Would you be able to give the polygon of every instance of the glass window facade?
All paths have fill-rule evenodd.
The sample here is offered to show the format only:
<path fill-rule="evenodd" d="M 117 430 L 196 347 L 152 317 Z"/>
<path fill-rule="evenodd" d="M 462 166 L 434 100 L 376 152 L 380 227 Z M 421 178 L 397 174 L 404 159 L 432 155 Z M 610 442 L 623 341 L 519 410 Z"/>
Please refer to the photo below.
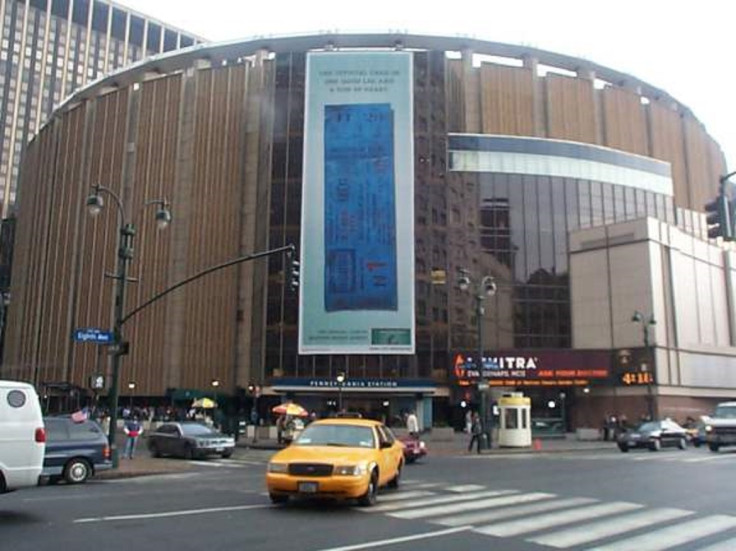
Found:
<path fill-rule="evenodd" d="M 442 377 L 457 352 L 478 349 L 477 320 L 472 296 L 456 289 L 454 269 L 462 266 L 475 275 L 492 274 L 499 284 L 499 293 L 485 301 L 483 340 L 486 349 L 558 349 L 571 347 L 570 301 L 567 234 L 573 230 L 634 219 L 645 215 L 672 222 L 672 197 L 607 182 L 533 174 L 446 172 L 447 147 L 444 114 L 444 60 L 429 53 L 415 53 L 415 188 L 416 354 L 412 356 L 297 356 L 297 296 L 284 287 L 282 259 L 273 257 L 269 264 L 264 377 L 334 377 L 338 371 L 351 370 L 350 377 Z M 275 61 L 275 107 L 269 228 L 269 248 L 299 242 L 305 58 L 304 53 L 278 54 Z M 433 282 L 432 271 L 445 271 L 445 283 Z"/>

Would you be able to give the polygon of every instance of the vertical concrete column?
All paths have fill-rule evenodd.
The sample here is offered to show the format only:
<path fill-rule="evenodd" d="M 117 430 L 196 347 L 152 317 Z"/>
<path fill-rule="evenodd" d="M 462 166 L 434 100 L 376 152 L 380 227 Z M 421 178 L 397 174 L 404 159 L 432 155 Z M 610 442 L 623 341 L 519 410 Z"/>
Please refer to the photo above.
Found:
<path fill-rule="evenodd" d="M 465 49 L 462 53 L 463 71 L 462 77 L 463 97 L 463 132 L 472 133 L 482 133 L 482 117 L 480 96 L 479 71 L 473 67 L 473 51 L 469 49 Z"/>
<path fill-rule="evenodd" d="M 533 90 L 533 121 L 534 135 L 540 137 L 546 136 L 547 122 L 547 117 L 545 97 L 545 89 L 546 81 L 538 76 L 538 59 L 530 56 L 524 56 L 522 59 L 524 68 L 531 70 L 532 74 Z"/>
<path fill-rule="evenodd" d="M 270 136 L 270 132 L 264 132 L 264 128 L 270 127 L 271 122 L 265 114 L 272 111 L 262 106 L 272 104 L 270 97 L 271 83 L 267 51 L 257 52 L 255 61 L 246 73 L 247 83 L 243 107 L 244 112 L 243 127 L 243 165 L 240 222 L 241 227 L 240 252 L 244 255 L 258 251 L 266 244 L 265 234 L 268 224 L 268 207 L 261 208 L 263 202 L 269 200 L 270 179 L 262 166 L 270 150 L 265 141 L 265 136 Z M 236 385 L 245 388 L 251 382 L 262 384 L 261 366 L 263 361 L 264 336 L 265 323 L 255 323 L 264 319 L 267 266 L 267 261 L 245 262 L 238 266 L 237 356 L 234 376 Z"/>
<path fill-rule="evenodd" d="M 603 109 L 601 103 L 600 95 L 595 88 L 596 73 L 591 67 L 585 66 L 581 66 L 577 68 L 577 76 L 581 79 L 588 80 L 593 91 L 593 96 L 595 115 L 596 144 L 605 144 L 605 122 L 603 114 Z"/>
<path fill-rule="evenodd" d="M 182 76 L 178 126 L 176 140 L 176 162 L 173 199 L 171 208 L 175 222 L 166 230 L 171 232 L 171 243 L 168 273 L 171 275 L 167 285 L 172 285 L 188 276 L 189 252 L 189 238 L 191 229 L 194 143 L 195 139 L 197 68 L 193 67 L 186 70 Z M 186 323 L 186 292 L 174 292 L 166 298 L 166 326 L 164 332 L 164 364 L 162 374 L 162 390 L 169 388 L 180 388 L 182 379 L 181 362 L 184 352 L 184 331 Z"/>

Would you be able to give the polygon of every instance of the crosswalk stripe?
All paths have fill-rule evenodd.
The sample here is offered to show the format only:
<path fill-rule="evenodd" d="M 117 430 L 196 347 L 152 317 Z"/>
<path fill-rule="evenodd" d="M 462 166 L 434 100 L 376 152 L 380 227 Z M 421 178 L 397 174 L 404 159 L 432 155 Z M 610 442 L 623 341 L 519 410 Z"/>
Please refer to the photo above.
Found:
<path fill-rule="evenodd" d="M 719 542 L 701 549 L 698 551 L 733 551 L 736 547 L 736 538 L 732 538 L 727 540 Z"/>
<path fill-rule="evenodd" d="M 244 464 L 225 464 L 218 461 L 205 461 L 191 460 L 187 462 L 194 465 L 210 467 L 215 468 L 244 468 L 247 466 Z"/>
<path fill-rule="evenodd" d="M 543 529 L 587 519 L 629 511 L 643 507 L 639 504 L 624 502 L 611 502 L 587 507 L 552 513 L 531 518 L 516 520 L 474 528 L 475 532 L 502 537 L 514 536 Z"/>
<path fill-rule="evenodd" d="M 415 489 L 421 489 L 436 488 L 443 485 L 441 484 L 443 483 L 435 482 L 431 483 L 423 482 L 422 483 L 418 483 L 413 485 L 412 488 Z M 403 480 L 402 483 L 403 485 Z"/>
<path fill-rule="evenodd" d="M 516 490 L 490 490 L 492 491 L 479 492 L 460 495 L 447 495 L 427 498 L 422 500 L 418 500 L 414 501 L 409 504 L 403 503 L 389 503 L 359 510 L 370 513 L 392 511 L 399 509 L 405 509 L 408 507 L 415 508 L 433 505 L 463 501 L 467 501 L 480 498 L 504 495 L 519 492 Z"/>
<path fill-rule="evenodd" d="M 506 519 L 524 515 L 530 515 L 552 510 L 589 504 L 597 502 L 597 499 L 579 497 L 554 500 L 547 500 L 540 503 L 496 509 L 467 514 L 452 516 L 434 521 L 432 523 L 448 526 L 455 526 L 470 525 Z"/>
<path fill-rule="evenodd" d="M 679 509 L 663 508 L 644 511 L 617 517 L 614 523 L 609 519 L 594 522 L 531 538 L 526 541 L 557 548 L 565 548 L 595 541 L 659 523 L 677 519 L 693 514 L 693 512 Z"/>
<path fill-rule="evenodd" d="M 464 485 L 451 486 L 445 487 L 445 490 L 453 492 L 457 492 L 459 493 L 466 492 L 484 490 L 485 486 L 474 484 L 468 484 Z"/>
<path fill-rule="evenodd" d="M 388 502 L 397 501 L 429 496 L 437 494 L 433 492 L 422 490 L 417 490 L 415 491 L 408 491 L 402 492 L 386 495 L 381 494 L 380 500 L 383 504 L 383 502 Z"/>
<path fill-rule="evenodd" d="M 640 551 L 661 551 L 730 529 L 736 526 L 736 517 L 724 515 L 713 515 L 651 532 L 638 536 L 622 540 L 596 548 L 596 551 L 629 551 L 633 549 Z"/>
<path fill-rule="evenodd" d="M 489 498 L 475 501 L 455 503 L 392 513 L 388 515 L 396 518 L 411 519 L 423 518 L 434 516 L 450 514 L 486 508 L 500 507 L 506 505 L 513 505 L 521 503 L 543 499 L 556 496 L 554 494 L 542 493 L 533 493 Z"/>

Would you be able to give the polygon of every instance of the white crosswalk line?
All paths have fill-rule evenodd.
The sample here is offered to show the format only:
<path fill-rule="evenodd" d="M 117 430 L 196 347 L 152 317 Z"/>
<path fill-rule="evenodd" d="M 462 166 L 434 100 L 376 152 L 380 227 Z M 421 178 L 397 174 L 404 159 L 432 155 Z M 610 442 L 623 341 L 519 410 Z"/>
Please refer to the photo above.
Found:
<path fill-rule="evenodd" d="M 639 504 L 624 502 L 611 502 L 559 512 L 550 513 L 538 516 L 475 528 L 475 532 L 502 537 L 514 536 L 583 520 L 629 511 L 643 507 Z"/>
<path fill-rule="evenodd" d="M 713 515 L 673 526 L 649 532 L 642 535 L 622 540 L 600 547 L 595 548 L 596 551 L 629 551 L 633 549 L 640 551 L 661 551 L 730 529 L 736 526 L 736 517 L 724 515 Z"/>
<path fill-rule="evenodd" d="M 581 525 L 531 538 L 526 541 L 557 548 L 566 548 L 595 541 L 641 528 L 648 527 L 654 524 L 673 520 L 694 514 L 692 512 L 679 509 L 664 508 L 644 511 L 617 517 L 614 523 L 609 519 Z"/>
<path fill-rule="evenodd" d="M 697 551 L 733 551 L 736 547 L 736 538 L 731 538 L 700 549 Z"/>
<path fill-rule="evenodd" d="M 486 487 L 481 485 L 473 484 L 467 484 L 465 485 L 449 486 L 444 489 L 448 491 L 461 493 L 462 492 L 479 491 L 485 489 Z"/>
<path fill-rule="evenodd" d="M 421 489 L 436 488 L 443 485 L 442 484 L 437 482 L 431 483 L 424 482 L 422 483 L 415 484 L 411 487 L 414 489 Z M 404 484 L 403 480 L 401 484 Z"/>
<path fill-rule="evenodd" d="M 405 509 L 408 507 L 415 508 L 423 507 L 433 505 L 471 500 L 481 498 L 505 495 L 519 492 L 516 490 L 490 490 L 492 491 L 479 492 L 460 495 L 446 495 L 428 498 L 414 501 L 409 504 L 403 503 L 389 503 L 359 510 L 369 513 L 375 513 Z"/>
<path fill-rule="evenodd" d="M 400 511 L 396 513 L 390 513 L 388 515 L 396 518 L 411 519 L 424 518 L 432 516 L 444 515 L 458 513 L 464 511 L 470 511 L 511 505 L 553 497 L 555 497 L 555 494 L 537 493 L 528 494 L 514 495 L 490 498 L 473 501 L 467 501 L 405 511 Z"/>
<path fill-rule="evenodd" d="M 580 498 L 570 498 L 555 500 L 547 500 L 540 503 L 495 509 L 474 513 L 452 516 L 437 520 L 432 522 L 436 524 L 448 526 L 455 526 L 470 525 L 506 519 L 524 515 L 531 515 L 547 511 L 589 504 L 597 502 L 597 499 L 578 497 Z"/>
<path fill-rule="evenodd" d="M 445 490 L 449 492 L 476 492 L 480 490 L 485 490 L 486 487 L 479 484 L 462 484 L 458 486 L 445 486 Z"/>
<path fill-rule="evenodd" d="M 191 460 L 187 462 L 194 465 L 210 467 L 215 468 L 244 468 L 247 466 L 244 464 L 226 464 L 219 461 L 205 461 Z"/>
<path fill-rule="evenodd" d="M 411 499 L 419 497 L 425 497 L 435 495 L 437 495 L 433 492 L 422 490 L 410 491 L 405 491 L 388 495 L 381 494 L 380 499 L 381 502 L 390 502 Z"/>

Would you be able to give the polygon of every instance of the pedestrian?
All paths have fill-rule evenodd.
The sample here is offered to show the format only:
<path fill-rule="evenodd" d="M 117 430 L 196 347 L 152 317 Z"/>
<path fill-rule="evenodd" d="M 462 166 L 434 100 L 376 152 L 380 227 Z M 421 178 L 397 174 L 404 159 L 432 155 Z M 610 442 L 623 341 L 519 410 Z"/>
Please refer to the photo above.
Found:
<path fill-rule="evenodd" d="M 277 431 L 277 440 L 278 444 L 283 444 L 283 436 L 285 425 L 285 415 L 280 415 L 277 419 L 276 423 Z"/>
<path fill-rule="evenodd" d="M 142 426 L 137 417 L 135 416 L 126 421 L 124 425 L 124 431 L 127 437 L 123 456 L 132 459 L 134 458 L 135 450 L 138 437 L 142 434 L 143 430 Z"/>
<path fill-rule="evenodd" d="M 412 438 L 418 438 L 419 434 L 418 418 L 412 409 L 407 416 L 406 422 L 407 430 L 409 434 Z"/>
<path fill-rule="evenodd" d="M 464 430 L 466 433 L 471 434 L 472 424 L 472 410 L 468 409 L 465 416 L 465 430 Z"/>
<path fill-rule="evenodd" d="M 476 411 L 472 414 L 471 433 L 471 437 L 468 448 L 468 452 L 471 452 L 474 444 L 478 445 L 477 446 L 477 453 L 480 454 L 481 452 L 481 446 L 482 428 L 479 415 Z"/>

